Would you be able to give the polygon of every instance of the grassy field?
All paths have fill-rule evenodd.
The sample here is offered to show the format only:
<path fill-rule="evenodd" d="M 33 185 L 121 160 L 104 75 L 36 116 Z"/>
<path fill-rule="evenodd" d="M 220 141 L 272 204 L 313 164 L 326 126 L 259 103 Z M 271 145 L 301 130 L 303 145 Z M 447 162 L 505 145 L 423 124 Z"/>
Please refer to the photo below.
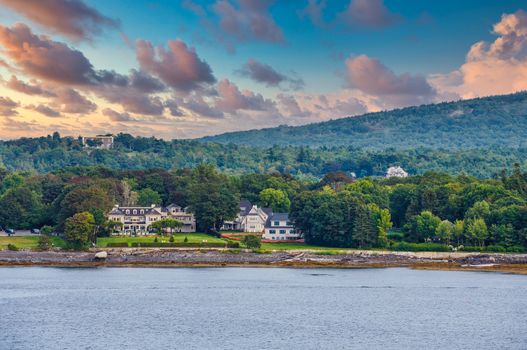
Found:
<path fill-rule="evenodd" d="M 9 237 L 5 236 L 0 236 L 0 250 L 5 250 L 9 244 L 13 244 L 20 249 L 30 249 L 37 248 L 38 244 L 39 236 L 13 236 Z M 54 246 L 59 247 L 64 247 L 64 241 L 57 237 L 52 237 L 52 241 Z"/>
<path fill-rule="evenodd" d="M 268 250 L 305 250 L 309 249 L 314 250 L 333 250 L 331 251 L 339 250 L 339 248 L 336 248 L 317 246 L 301 243 L 262 243 L 261 245 L 261 249 Z"/>
<path fill-rule="evenodd" d="M 156 236 L 141 236 L 137 237 L 99 237 L 97 240 L 97 246 L 102 247 L 106 247 L 108 243 L 120 243 L 127 242 L 129 245 L 134 242 L 140 243 L 153 242 Z M 206 234 L 200 233 L 178 233 L 173 235 L 176 243 L 183 243 L 186 236 L 189 243 L 201 243 L 202 241 L 206 241 L 211 243 L 218 242 L 224 243 L 226 240 L 214 237 Z M 169 242 L 169 236 L 157 236 L 159 242 Z"/>

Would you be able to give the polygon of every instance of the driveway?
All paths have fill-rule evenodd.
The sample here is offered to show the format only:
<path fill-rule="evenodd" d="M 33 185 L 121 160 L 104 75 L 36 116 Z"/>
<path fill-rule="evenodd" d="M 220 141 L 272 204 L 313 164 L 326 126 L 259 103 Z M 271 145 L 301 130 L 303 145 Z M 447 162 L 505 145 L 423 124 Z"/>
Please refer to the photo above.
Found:
<path fill-rule="evenodd" d="M 38 236 L 38 234 L 33 234 L 28 230 L 16 230 L 14 234 L 10 235 L 13 236 Z M 0 236 L 9 236 L 4 232 L 6 231 L 0 231 Z"/>

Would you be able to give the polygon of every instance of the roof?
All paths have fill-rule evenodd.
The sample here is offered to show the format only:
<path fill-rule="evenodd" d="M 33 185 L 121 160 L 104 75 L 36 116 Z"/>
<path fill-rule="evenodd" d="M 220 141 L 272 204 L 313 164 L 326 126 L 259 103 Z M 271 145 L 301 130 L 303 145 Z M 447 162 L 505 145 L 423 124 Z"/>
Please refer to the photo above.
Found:
<path fill-rule="evenodd" d="M 253 206 L 249 200 L 245 199 L 241 199 L 240 202 L 240 211 L 241 215 L 247 215 L 252 208 L 252 206 Z"/>
<path fill-rule="evenodd" d="M 273 213 L 272 208 L 261 208 L 262 211 L 269 216 L 271 216 Z"/>
<path fill-rule="evenodd" d="M 110 215 L 124 215 L 133 216 L 154 215 L 159 215 L 161 214 L 158 209 L 159 208 L 145 207 L 116 207 L 111 210 Z M 131 211 L 128 213 L 126 213 L 126 209 L 127 210 Z M 134 214 L 133 210 L 136 210 L 136 213 Z M 142 210 L 145 212 L 141 213 L 141 211 Z"/>
<path fill-rule="evenodd" d="M 284 228 L 291 227 L 294 225 L 288 225 L 287 226 L 287 222 L 289 222 L 289 214 L 287 213 L 272 213 L 268 218 L 266 221 L 265 226 L 267 228 Z M 274 221 L 285 221 L 286 225 L 274 226 L 270 224 Z"/>

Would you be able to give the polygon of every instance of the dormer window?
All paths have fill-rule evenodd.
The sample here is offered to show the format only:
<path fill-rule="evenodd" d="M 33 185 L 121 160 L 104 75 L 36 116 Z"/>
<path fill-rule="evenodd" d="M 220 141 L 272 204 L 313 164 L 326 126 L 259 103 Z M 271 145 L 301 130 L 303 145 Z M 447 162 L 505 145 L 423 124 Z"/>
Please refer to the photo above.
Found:
<path fill-rule="evenodd" d="M 130 214 L 130 210 L 126 210 L 126 214 Z"/>
<path fill-rule="evenodd" d="M 134 209 L 133 212 L 134 216 L 135 215 L 137 214 L 137 210 Z"/>
<path fill-rule="evenodd" d="M 143 214 L 144 214 L 144 210 L 140 210 L 140 213 Z"/>

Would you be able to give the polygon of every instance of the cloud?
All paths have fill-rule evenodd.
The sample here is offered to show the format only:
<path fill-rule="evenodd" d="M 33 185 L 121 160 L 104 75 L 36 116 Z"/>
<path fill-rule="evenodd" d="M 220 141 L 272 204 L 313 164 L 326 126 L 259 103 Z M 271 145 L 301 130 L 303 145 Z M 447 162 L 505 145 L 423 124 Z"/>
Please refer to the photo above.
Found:
<path fill-rule="evenodd" d="M 371 58 L 365 55 L 351 57 L 346 60 L 346 77 L 350 88 L 357 89 L 365 93 L 373 96 L 380 97 L 391 103 L 399 106 L 404 105 L 417 104 L 431 101 L 435 97 L 436 92 L 428 82 L 424 76 L 405 73 L 398 75 L 385 66 L 380 61 Z"/>
<path fill-rule="evenodd" d="M 191 112 L 198 117 L 203 117 L 216 119 L 225 117 L 224 113 L 216 108 L 211 107 L 200 95 L 196 95 L 198 96 L 193 96 L 181 101 L 180 105 Z"/>
<path fill-rule="evenodd" d="M 28 75 L 38 77 L 43 79 L 62 83 L 83 85 L 92 84 L 108 78 L 106 72 L 97 73 L 88 59 L 79 51 L 71 48 L 65 44 L 54 41 L 45 36 L 38 36 L 33 34 L 28 26 L 22 23 L 18 23 L 10 28 L 0 25 L 0 45 L 4 47 L 4 53 L 21 69 Z"/>
<path fill-rule="evenodd" d="M 456 71 L 446 74 L 438 74 L 431 76 L 430 80 L 439 91 L 444 94 L 457 94 L 463 98 L 501 94 L 505 94 L 527 89 L 527 12 L 519 10 L 514 13 L 508 14 L 503 14 L 500 21 L 494 25 L 493 31 L 498 37 L 491 43 L 483 41 L 478 42 L 473 45 L 467 54 L 465 63 Z"/>
<path fill-rule="evenodd" d="M 238 0 L 235 2 L 224 0 L 218 0 L 213 6 L 213 10 L 220 18 L 220 27 L 224 32 L 240 42 L 254 40 L 273 42 L 285 42 L 282 30 L 276 23 L 269 12 L 269 8 L 274 1 L 272 0 Z"/>
<path fill-rule="evenodd" d="M 398 14 L 392 13 L 385 5 L 383 0 L 352 0 L 347 8 L 348 9 L 337 15 L 341 22 L 348 26 L 353 27 L 380 28 L 391 26 L 401 21 L 402 17 Z"/>
<path fill-rule="evenodd" d="M 218 98 L 216 102 L 216 108 L 224 112 L 231 113 L 236 113 L 236 111 L 241 110 L 265 111 L 276 110 L 273 101 L 266 99 L 261 95 L 248 90 L 240 91 L 236 85 L 228 80 L 226 79 L 219 82 L 217 90 L 218 90 Z"/>
<path fill-rule="evenodd" d="M 156 78 L 144 72 L 133 69 L 130 75 L 130 81 L 132 86 L 136 89 L 145 93 L 149 93 L 160 92 L 164 91 L 166 88 L 162 82 Z"/>
<path fill-rule="evenodd" d="M 51 92 L 46 90 L 36 83 L 30 84 L 24 82 L 20 80 L 15 76 L 13 75 L 5 84 L 7 87 L 13 90 L 25 94 L 30 95 L 51 96 L 55 95 Z"/>
<path fill-rule="evenodd" d="M 324 19 L 324 11 L 327 5 L 327 0 L 308 0 L 308 4 L 303 10 L 299 11 L 299 15 L 302 19 L 306 17 L 310 19 L 313 24 L 319 27 L 325 27 L 327 24 Z"/>
<path fill-rule="evenodd" d="M 253 59 L 249 59 L 239 71 L 238 71 L 242 76 L 247 77 L 257 82 L 262 83 L 269 87 L 276 87 L 280 86 L 280 84 L 285 82 L 289 84 L 290 89 L 299 90 L 303 88 L 305 84 L 301 78 L 289 77 L 275 70 L 274 68 L 267 64 L 261 63 Z"/>
<path fill-rule="evenodd" d="M 38 112 L 46 116 L 54 118 L 59 117 L 61 116 L 60 112 L 48 106 L 41 104 L 37 105 L 29 105 L 25 108 L 30 109 Z"/>
<path fill-rule="evenodd" d="M 182 40 L 172 40 L 168 42 L 168 50 L 162 47 L 154 48 L 150 42 L 143 40 L 138 40 L 136 49 L 137 59 L 140 65 L 143 70 L 154 75 L 171 87 L 179 91 L 188 92 L 202 88 L 206 85 L 214 83 L 216 80 L 209 65 L 204 61 L 200 59 L 193 48 L 189 48 Z"/>
<path fill-rule="evenodd" d="M 105 116 L 109 117 L 110 121 L 121 122 L 135 121 L 135 120 L 130 114 L 125 112 L 121 113 L 118 112 L 109 108 L 105 108 L 102 112 Z"/>
<path fill-rule="evenodd" d="M 79 0 L 0 0 L 0 3 L 23 15 L 32 21 L 55 32 L 74 40 L 90 40 L 96 35 L 100 34 L 103 28 L 119 28 L 119 22 L 103 15 L 95 9 L 86 5 L 83 1 Z"/>
<path fill-rule="evenodd" d="M 19 107 L 19 103 L 14 101 L 8 97 L 0 97 L 0 116 L 5 116 L 5 117 L 17 115 L 18 113 L 16 110 L 17 107 Z"/>
<path fill-rule="evenodd" d="M 53 106 L 60 110 L 60 111 L 64 113 L 81 114 L 87 114 L 92 112 L 97 109 L 97 105 L 75 90 L 70 88 L 60 88 L 55 91 L 56 97 L 52 101 Z"/>
<path fill-rule="evenodd" d="M 311 115 L 311 112 L 307 110 L 302 110 L 299 105 L 295 97 L 291 95 L 279 94 L 277 97 L 281 107 L 285 112 L 286 115 L 290 117 L 307 117 Z"/>

